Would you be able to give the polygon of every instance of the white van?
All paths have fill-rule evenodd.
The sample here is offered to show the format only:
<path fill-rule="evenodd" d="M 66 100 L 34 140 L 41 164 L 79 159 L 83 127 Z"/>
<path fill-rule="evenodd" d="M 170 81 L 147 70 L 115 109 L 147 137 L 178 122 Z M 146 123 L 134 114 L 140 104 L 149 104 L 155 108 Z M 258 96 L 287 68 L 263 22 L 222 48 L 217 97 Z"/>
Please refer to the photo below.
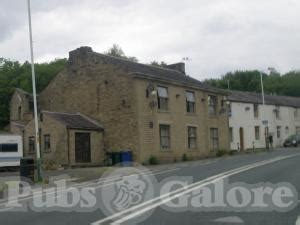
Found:
<path fill-rule="evenodd" d="M 22 137 L 18 135 L 10 134 L 1 134 L 0 132 L 0 168 L 3 167 L 16 167 L 20 166 L 20 160 L 23 156 L 23 146 Z"/>

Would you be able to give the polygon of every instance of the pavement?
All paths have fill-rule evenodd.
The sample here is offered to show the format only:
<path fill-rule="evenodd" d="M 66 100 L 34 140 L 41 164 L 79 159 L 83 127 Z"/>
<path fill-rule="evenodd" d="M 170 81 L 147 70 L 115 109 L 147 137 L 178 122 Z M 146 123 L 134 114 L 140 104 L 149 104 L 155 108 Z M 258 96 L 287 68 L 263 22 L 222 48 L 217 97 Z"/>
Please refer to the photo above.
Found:
<path fill-rule="evenodd" d="M 189 195 L 204 187 L 209 188 L 218 182 L 226 180 L 231 184 L 267 185 L 278 185 L 284 182 L 290 184 L 298 193 L 300 189 L 300 148 L 292 148 L 290 149 L 279 149 L 269 152 L 263 152 L 255 154 L 245 154 L 229 157 L 225 157 L 201 161 L 185 162 L 175 164 L 154 166 L 144 169 L 151 169 L 146 173 L 153 174 L 157 182 L 162 182 L 168 179 L 175 179 L 187 178 L 191 179 L 189 184 L 185 187 L 176 186 L 170 191 L 168 195 L 161 195 L 155 192 L 151 198 L 144 202 L 133 206 L 122 211 L 109 214 L 103 208 L 102 201 L 107 198 L 109 194 L 114 192 L 114 186 L 121 180 L 116 177 L 93 179 L 96 177 L 90 175 L 88 170 L 84 170 L 88 179 L 81 183 L 74 184 L 74 186 L 81 190 L 85 188 L 95 188 L 95 195 L 99 201 L 93 210 L 80 211 L 76 208 L 69 210 L 34 211 L 28 208 L 22 212 L 18 211 L 14 212 L 15 207 L 9 207 L 4 203 L 0 203 L 0 224 L 10 225 L 11 224 L 35 225 L 40 224 L 111 224 L 143 224 L 147 225 L 158 224 L 211 224 L 215 225 L 224 224 L 285 224 L 300 225 L 300 206 L 297 204 L 291 209 L 283 211 L 268 209 L 264 211 L 244 209 L 238 210 L 225 206 L 221 209 L 199 210 L 195 208 L 183 208 L 179 210 L 164 207 L 171 202 L 179 202 L 182 197 Z M 30 206 L 34 201 L 30 195 L 20 201 L 23 205 Z M 134 173 L 129 172 L 126 176 L 131 177 Z M 43 197 L 47 197 L 49 193 L 45 193 Z"/>

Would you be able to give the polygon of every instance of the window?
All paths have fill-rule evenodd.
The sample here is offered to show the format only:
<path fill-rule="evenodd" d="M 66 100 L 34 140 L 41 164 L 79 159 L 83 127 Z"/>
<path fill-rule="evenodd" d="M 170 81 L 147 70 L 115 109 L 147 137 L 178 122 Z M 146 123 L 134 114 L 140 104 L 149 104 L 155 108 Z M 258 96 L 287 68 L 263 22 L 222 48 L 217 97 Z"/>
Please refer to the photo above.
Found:
<path fill-rule="evenodd" d="M 289 128 L 290 127 L 286 126 L 285 130 L 286 132 L 287 137 L 289 134 Z"/>
<path fill-rule="evenodd" d="M 166 150 L 170 149 L 170 126 L 168 125 L 160 125 L 160 145 L 162 150 Z"/>
<path fill-rule="evenodd" d="M 196 149 L 197 147 L 197 128 L 195 127 L 188 127 L 188 148 L 191 149 Z"/>
<path fill-rule="evenodd" d="M 3 143 L 5 144 L 0 144 L 0 152 L 18 152 L 18 144 L 12 143 Z"/>
<path fill-rule="evenodd" d="M 187 112 L 190 113 L 194 113 L 195 111 L 195 94 L 194 92 L 186 91 L 186 102 Z"/>
<path fill-rule="evenodd" d="M 208 98 L 208 106 L 209 114 L 212 115 L 216 115 L 217 113 L 217 102 L 218 104 L 217 96 L 209 95 Z"/>
<path fill-rule="evenodd" d="M 165 87 L 157 87 L 158 97 L 158 109 L 167 111 L 168 109 L 168 89 Z"/>
<path fill-rule="evenodd" d="M 276 118 L 277 119 L 279 120 L 280 118 L 280 107 L 278 106 L 276 106 L 275 110 L 274 110 Z"/>
<path fill-rule="evenodd" d="M 296 127 L 296 134 L 299 135 L 300 135 L 300 127 Z"/>
<path fill-rule="evenodd" d="M 44 151 L 46 152 L 50 152 L 51 151 L 50 136 L 51 135 L 46 134 L 48 135 L 44 135 Z"/>
<path fill-rule="evenodd" d="M 234 141 L 233 138 L 234 140 L 233 135 L 233 129 L 231 126 L 229 129 L 229 136 L 230 142 L 233 142 Z"/>
<path fill-rule="evenodd" d="M 277 126 L 277 138 L 280 138 L 281 136 L 281 126 Z"/>
<path fill-rule="evenodd" d="M 22 108 L 20 105 L 18 108 L 18 120 L 21 120 L 22 118 Z"/>
<path fill-rule="evenodd" d="M 258 104 L 254 104 L 253 111 L 254 109 L 254 117 L 257 118 L 259 117 L 259 109 Z"/>
<path fill-rule="evenodd" d="M 259 126 L 255 126 L 255 140 L 260 140 L 260 127 Z"/>
<path fill-rule="evenodd" d="M 230 102 L 228 105 L 227 103 L 228 116 L 231 117 L 232 115 L 232 107 Z"/>
<path fill-rule="evenodd" d="M 32 135 L 30 138 L 29 136 L 29 153 L 34 153 L 35 151 L 35 139 Z"/>
<path fill-rule="evenodd" d="M 211 128 L 210 131 L 211 146 L 211 150 L 215 151 L 219 149 L 219 142 L 218 129 L 216 128 Z"/>

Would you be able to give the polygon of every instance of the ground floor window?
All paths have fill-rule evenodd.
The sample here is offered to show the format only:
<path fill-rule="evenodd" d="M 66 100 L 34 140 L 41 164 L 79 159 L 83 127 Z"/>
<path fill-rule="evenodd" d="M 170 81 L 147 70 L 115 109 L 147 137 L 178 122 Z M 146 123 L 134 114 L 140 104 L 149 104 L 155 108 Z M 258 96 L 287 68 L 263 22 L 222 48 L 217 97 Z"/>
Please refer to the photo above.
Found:
<path fill-rule="evenodd" d="M 233 142 L 234 141 L 233 138 L 234 140 L 233 135 L 233 129 L 231 126 L 229 129 L 229 138 L 230 142 Z"/>
<path fill-rule="evenodd" d="M 32 136 L 30 137 L 29 138 L 29 153 L 34 153 L 35 151 L 35 138 L 36 137 Z"/>
<path fill-rule="evenodd" d="M 188 148 L 191 149 L 196 149 L 197 147 L 197 128 L 195 127 L 188 127 Z"/>
<path fill-rule="evenodd" d="M 161 125 L 159 126 L 160 130 L 160 146 L 162 150 L 166 150 L 170 149 L 170 125 Z"/>
<path fill-rule="evenodd" d="M 219 149 L 219 140 L 218 129 L 216 128 L 210 128 L 210 134 L 211 146 L 211 150 L 214 150 L 215 151 Z"/>
<path fill-rule="evenodd" d="M 277 126 L 277 138 L 281 138 L 281 126 Z"/>
<path fill-rule="evenodd" d="M 300 136 L 300 127 L 296 127 L 296 134 L 299 134 Z"/>
<path fill-rule="evenodd" d="M 260 140 L 260 127 L 259 126 L 255 126 L 255 140 Z"/>

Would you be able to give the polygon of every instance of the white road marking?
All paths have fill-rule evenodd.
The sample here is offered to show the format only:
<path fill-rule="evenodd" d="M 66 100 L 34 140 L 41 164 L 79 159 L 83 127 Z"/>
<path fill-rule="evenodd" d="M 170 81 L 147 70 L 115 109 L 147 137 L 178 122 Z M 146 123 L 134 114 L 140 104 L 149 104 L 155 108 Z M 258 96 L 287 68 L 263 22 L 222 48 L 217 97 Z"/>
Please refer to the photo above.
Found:
<path fill-rule="evenodd" d="M 237 224 L 243 224 L 244 222 L 240 217 L 234 216 L 229 216 L 231 217 L 226 217 L 220 218 L 213 220 L 213 222 L 222 223 Z"/>
<path fill-rule="evenodd" d="M 300 155 L 300 153 L 296 154 L 290 155 L 289 156 L 275 157 L 277 158 L 262 161 L 251 164 L 219 174 L 205 179 L 182 188 L 180 188 L 174 191 L 158 197 L 152 199 L 139 205 L 130 208 L 95 222 L 91 223 L 91 225 L 99 225 L 105 223 L 107 224 L 108 221 L 112 221 L 118 219 L 118 220 L 112 223 L 113 225 L 120 224 L 131 219 L 139 216 L 144 213 L 153 209 L 181 196 L 207 185 L 217 182 L 217 181 L 231 176 L 248 170 L 262 166 L 282 160 L 286 159 Z"/>
<path fill-rule="evenodd" d="M 75 184 L 71 186 L 67 187 L 68 188 L 77 187 L 75 188 L 93 187 L 96 189 L 109 186 L 115 184 L 115 182 L 121 179 L 120 177 L 116 176 L 115 177 L 105 178 L 98 179 L 101 181 L 103 181 L 99 186 L 98 184 L 100 183 L 91 182 L 87 182 L 79 184 Z M 55 192 L 45 192 L 49 189 L 45 189 L 44 188 L 43 193 L 34 195 L 38 197 L 45 195 L 45 196 L 63 192 L 66 190 L 61 188 L 57 189 L 57 187 Z M 174 168 L 172 169 L 171 169 L 154 173 L 150 172 L 152 171 L 146 171 L 148 172 L 143 174 L 147 175 L 148 174 L 157 175 L 172 172 L 180 169 L 178 168 Z M 20 196 L 19 196 L 17 200 L 10 201 L 10 203 L 16 203 L 28 200 L 33 199 L 33 195 L 32 195 L 24 197 Z M 2 201 L 4 202 L 0 202 L 0 207 L 5 207 L 7 203 L 6 201 Z M 135 174 L 133 174 L 125 176 L 125 177 L 129 177 L 134 175 Z M 104 181 L 112 181 L 108 183 L 104 183 Z M 54 188 L 56 187 L 52 187 L 52 189 Z M 97 180 L 93 180 L 96 181 L 98 181 Z"/>

